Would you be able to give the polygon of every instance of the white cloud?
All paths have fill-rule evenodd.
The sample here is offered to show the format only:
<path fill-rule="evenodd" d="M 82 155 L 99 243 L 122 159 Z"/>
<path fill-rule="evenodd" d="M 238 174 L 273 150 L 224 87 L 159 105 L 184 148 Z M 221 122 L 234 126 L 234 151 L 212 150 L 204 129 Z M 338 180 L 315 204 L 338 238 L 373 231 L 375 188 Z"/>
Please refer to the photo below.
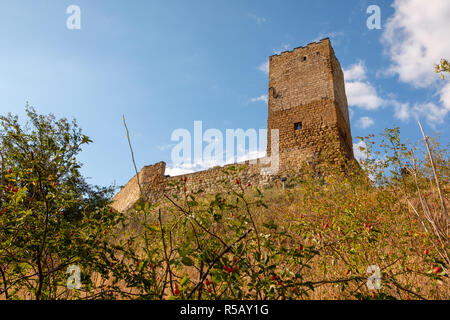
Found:
<path fill-rule="evenodd" d="M 444 123 L 445 118 L 450 111 L 450 83 L 445 86 L 439 91 L 440 97 L 441 106 L 431 102 L 421 103 L 417 103 L 411 106 L 409 103 L 402 103 L 395 100 L 389 100 L 388 104 L 391 104 L 394 108 L 394 116 L 399 119 L 403 121 L 408 121 L 412 117 L 416 119 L 416 120 L 425 119 L 429 125 L 433 126 Z"/>
<path fill-rule="evenodd" d="M 210 159 L 206 161 L 195 161 L 186 163 L 178 164 L 172 164 L 167 166 L 165 172 L 166 175 L 175 176 L 192 173 L 209 169 L 218 166 L 223 166 L 228 164 L 244 162 L 250 160 L 262 158 L 266 156 L 266 150 L 254 149 L 248 150 L 244 147 L 238 144 L 236 147 L 237 151 L 236 161 L 225 161 L 223 158 L 225 158 L 225 154 L 222 154 L 223 157 L 222 159 Z"/>
<path fill-rule="evenodd" d="M 390 106 L 394 108 L 394 117 L 402 121 L 406 122 L 412 117 L 418 119 L 422 118 L 426 119 L 427 123 L 431 125 L 440 124 L 444 122 L 445 117 L 450 111 L 450 82 L 439 89 L 437 93 L 440 97 L 441 106 L 431 102 L 417 103 L 413 104 L 401 102 L 393 98 L 384 98 L 378 95 L 377 91 L 373 85 L 367 79 L 367 70 L 364 62 L 360 61 L 343 70 L 345 79 L 346 92 L 349 106 L 358 107 L 367 110 L 375 110 L 381 107 Z M 367 117 L 362 117 L 356 123 L 359 128 L 366 128 L 373 125 L 373 120 Z"/>
<path fill-rule="evenodd" d="M 392 100 L 388 102 L 394 107 L 394 116 L 398 119 L 402 121 L 408 121 L 411 115 L 410 105 L 407 103 L 402 103 L 395 100 Z"/>
<path fill-rule="evenodd" d="M 189 169 L 181 167 L 176 167 L 176 166 L 174 167 L 166 167 L 165 174 L 166 175 L 172 176 L 176 176 L 186 174 L 195 172 L 191 169 Z"/>
<path fill-rule="evenodd" d="M 365 65 L 363 61 L 359 61 L 353 65 L 348 69 L 343 70 L 344 74 L 344 77 L 346 81 L 353 81 L 357 80 L 358 81 L 365 80 L 366 78 L 366 69 Z"/>
<path fill-rule="evenodd" d="M 258 69 L 259 70 L 266 74 L 269 74 L 269 60 L 267 60 L 259 66 Z"/>
<path fill-rule="evenodd" d="M 358 120 L 356 125 L 361 128 L 364 129 L 369 127 L 373 125 L 374 124 L 374 120 L 372 118 L 365 116 L 363 117 L 362 117 Z"/>
<path fill-rule="evenodd" d="M 254 98 L 253 98 L 249 101 L 253 102 L 251 103 L 256 102 L 262 101 L 265 102 L 267 105 L 268 101 L 268 95 L 266 94 L 264 94 L 258 97 Z"/>
<path fill-rule="evenodd" d="M 449 81 L 440 91 L 440 100 L 447 112 L 450 110 L 450 83 Z"/>
<path fill-rule="evenodd" d="M 346 82 L 346 91 L 349 105 L 362 108 L 368 110 L 375 110 L 384 105 L 384 100 L 378 96 L 375 88 L 368 82 L 354 81 L 356 82 Z"/>
<path fill-rule="evenodd" d="M 363 81 L 367 78 L 366 75 L 367 70 L 363 61 L 360 61 L 355 64 L 351 65 L 348 69 L 343 70 L 344 74 L 346 90 L 348 101 L 349 106 L 359 107 L 368 110 L 374 110 L 384 105 L 385 101 L 379 97 L 376 90 L 373 85 L 369 81 Z"/>
<path fill-rule="evenodd" d="M 436 124 L 442 124 L 444 121 L 444 119 L 447 114 L 450 110 L 450 108 L 441 107 L 429 102 L 429 103 L 422 104 L 418 104 L 414 105 L 413 109 L 414 115 L 417 119 L 421 116 L 425 118 L 429 124 L 433 125 Z"/>
<path fill-rule="evenodd" d="M 450 41 L 446 40 L 450 30 L 450 1 L 446 0 L 435 0 L 431 1 L 417 0 L 395 0 L 392 6 L 395 10 L 394 15 L 388 19 L 382 38 L 382 42 L 386 46 L 387 52 L 390 56 L 392 63 L 389 70 L 393 73 L 398 75 L 401 81 L 412 84 L 417 87 L 427 87 L 437 81 L 439 78 L 434 71 L 434 65 L 439 63 L 440 59 L 450 56 Z"/>
<path fill-rule="evenodd" d="M 169 165 L 166 167 L 165 174 L 167 175 L 174 176 L 192 173 L 205 170 L 209 168 L 213 167 L 217 165 L 223 165 L 223 163 L 221 162 L 213 162 L 212 160 L 207 163 L 203 162 L 191 162 L 179 164 L 175 164 Z"/>
<path fill-rule="evenodd" d="M 395 11 L 393 16 L 389 18 L 382 36 L 382 41 L 391 60 L 391 64 L 388 71 L 391 75 L 398 75 L 400 81 L 410 84 L 418 88 L 432 88 L 440 98 L 440 104 L 431 102 L 415 103 L 412 107 L 408 104 L 394 103 L 396 117 L 402 120 L 408 120 L 412 115 L 416 118 L 425 118 L 429 124 L 443 123 L 450 110 L 450 81 L 443 82 L 435 72 L 434 65 L 438 63 L 441 58 L 448 58 L 450 54 L 450 42 L 446 40 L 450 30 L 450 0 L 440 0 L 426 1 L 420 0 L 395 0 L 392 6 Z"/>

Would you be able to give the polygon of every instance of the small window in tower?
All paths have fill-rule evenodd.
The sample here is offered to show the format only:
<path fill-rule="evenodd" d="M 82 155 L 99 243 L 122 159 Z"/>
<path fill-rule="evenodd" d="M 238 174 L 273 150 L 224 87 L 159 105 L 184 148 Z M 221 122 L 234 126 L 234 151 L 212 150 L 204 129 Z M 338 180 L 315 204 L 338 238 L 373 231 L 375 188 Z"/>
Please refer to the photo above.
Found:
<path fill-rule="evenodd" d="M 307 57 L 305 55 L 303 58 L 303 61 L 306 61 L 307 59 Z"/>
<path fill-rule="evenodd" d="M 302 122 L 299 122 L 294 124 L 294 129 L 295 131 L 303 129 L 302 128 Z"/>

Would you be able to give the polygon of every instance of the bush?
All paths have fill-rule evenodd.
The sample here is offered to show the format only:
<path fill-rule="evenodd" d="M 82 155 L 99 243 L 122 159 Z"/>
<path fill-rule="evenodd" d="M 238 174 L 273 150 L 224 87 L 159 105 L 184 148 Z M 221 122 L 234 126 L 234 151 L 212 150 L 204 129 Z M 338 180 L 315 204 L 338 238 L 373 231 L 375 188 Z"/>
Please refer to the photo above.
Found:
<path fill-rule="evenodd" d="M 336 153 L 331 158 L 324 149 L 319 166 L 313 167 L 306 164 L 289 178 L 289 188 L 284 190 L 275 186 L 262 190 L 238 179 L 240 166 L 230 166 L 225 169 L 221 192 L 206 194 L 201 190 L 191 190 L 186 179 L 173 184 L 158 203 L 150 203 L 144 194 L 132 212 L 121 214 L 108 208 L 113 188 L 90 187 L 80 175 L 76 156 L 90 141 L 73 122 L 48 116 L 39 116 L 29 107 L 29 123 L 22 127 L 14 116 L 0 117 L 1 129 L 0 244 L 1 295 L 7 299 L 252 299 L 446 299 L 450 297 L 448 284 L 449 246 L 447 202 L 448 190 L 448 152 L 427 136 L 424 143 L 408 147 L 400 142 L 399 128 L 387 129 L 381 136 L 381 144 L 376 148 L 373 135 L 360 138 L 362 151 L 366 154 L 359 165 L 342 157 L 336 161 Z M 72 280 L 77 281 L 78 269 L 81 273 L 78 287 Z"/>

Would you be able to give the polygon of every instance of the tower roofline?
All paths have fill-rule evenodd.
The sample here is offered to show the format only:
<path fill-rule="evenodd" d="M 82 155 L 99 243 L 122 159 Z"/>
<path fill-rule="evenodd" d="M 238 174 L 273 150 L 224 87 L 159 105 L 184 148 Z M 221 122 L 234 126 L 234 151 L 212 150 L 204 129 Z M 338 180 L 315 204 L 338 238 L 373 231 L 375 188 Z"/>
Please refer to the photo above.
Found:
<path fill-rule="evenodd" d="M 307 44 L 308 45 L 296 47 L 291 50 L 287 50 L 279 53 L 280 54 L 274 54 L 269 56 L 269 58 L 283 56 L 281 55 L 291 53 L 297 50 L 304 49 L 312 45 L 315 45 L 320 44 L 324 42 L 327 42 L 330 46 L 331 48 L 331 42 L 329 37 L 326 37 L 316 42 L 312 42 Z"/>

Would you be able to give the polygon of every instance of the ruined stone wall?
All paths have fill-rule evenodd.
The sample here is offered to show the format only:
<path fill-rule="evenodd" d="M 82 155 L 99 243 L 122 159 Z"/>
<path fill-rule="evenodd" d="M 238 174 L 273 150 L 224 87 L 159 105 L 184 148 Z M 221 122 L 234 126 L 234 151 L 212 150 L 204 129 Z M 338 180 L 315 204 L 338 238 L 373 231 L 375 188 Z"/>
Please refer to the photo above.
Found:
<path fill-rule="evenodd" d="M 224 187 L 223 181 L 228 181 L 232 183 L 237 179 L 243 184 L 261 187 L 274 181 L 279 179 L 279 175 L 275 174 L 270 176 L 261 174 L 261 170 L 264 166 L 260 160 L 255 163 L 251 163 L 248 161 L 223 167 L 216 167 L 203 171 L 171 177 L 164 175 L 166 165 L 163 161 L 154 165 L 144 167 L 139 174 L 139 180 L 143 193 L 148 201 L 154 203 L 163 198 L 164 193 L 168 195 L 181 197 L 184 193 L 184 184 L 190 193 L 202 190 L 207 194 L 227 191 Z M 141 191 L 139 187 L 138 180 L 135 176 L 120 190 L 113 200 L 112 206 L 116 211 L 125 212 L 133 208 L 140 197 Z M 233 173 L 228 175 L 223 171 L 233 165 L 237 170 Z M 178 191 L 171 182 L 183 186 Z"/>
<path fill-rule="evenodd" d="M 187 189 L 190 193 L 202 190 L 205 194 L 209 194 L 227 191 L 224 181 L 234 184 L 237 178 L 242 185 L 251 184 L 252 187 L 258 187 L 262 188 L 268 185 L 281 184 L 281 178 L 288 177 L 293 173 L 293 169 L 298 168 L 306 161 L 314 161 L 312 154 L 305 153 L 304 150 L 299 149 L 297 150 L 291 150 L 287 155 L 280 154 L 280 158 L 286 159 L 284 162 L 279 164 L 278 170 L 269 175 L 265 170 L 272 164 L 264 158 L 253 160 L 221 167 L 216 167 L 203 171 L 175 176 L 171 177 L 164 174 L 166 166 L 166 162 L 160 162 L 156 164 L 144 167 L 139 173 L 139 180 L 143 193 L 150 202 L 155 203 L 163 198 L 164 192 L 168 195 L 182 197 L 185 189 L 181 187 L 178 191 L 173 187 L 173 183 L 183 186 L 186 184 Z M 133 209 L 141 194 L 137 178 L 135 175 L 116 195 L 113 200 L 112 206 L 116 211 L 125 212 Z M 236 169 L 234 172 L 227 174 L 223 171 L 232 166 Z"/>
<path fill-rule="evenodd" d="M 249 183 L 253 186 L 262 186 L 275 177 L 265 179 L 261 173 L 262 166 L 260 162 L 255 165 L 247 161 L 246 162 L 220 167 L 216 167 L 203 171 L 172 177 L 167 177 L 168 181 L 180 182 L 186 179 L 186 186 L 191 191 L 197 191 L 201 189 L 206 193 L 212 193 L 224 191 L 223 182 L 226 181 L 233 183 L 237 178 L 241 184 L 247 184 Z M 235 173 L 226 174 L 225 170 L 231 166 L 237 169 Z"/>
<path fill-rule="evenodd" d="M 167 183 L 165 176 L 166 163 L 162 162 L 157 163 L 157 164 L 146 166 L 136 175 L 117 193 L 113 199 L 112 207 L 119 212 L 125 212 L 133 208 L 135 204 L 141 197 L 141 187 L 142 189 L 142 193 L 147 194 L 150 201 L 157 201 L 162 195 L 166 187 Z"/>

